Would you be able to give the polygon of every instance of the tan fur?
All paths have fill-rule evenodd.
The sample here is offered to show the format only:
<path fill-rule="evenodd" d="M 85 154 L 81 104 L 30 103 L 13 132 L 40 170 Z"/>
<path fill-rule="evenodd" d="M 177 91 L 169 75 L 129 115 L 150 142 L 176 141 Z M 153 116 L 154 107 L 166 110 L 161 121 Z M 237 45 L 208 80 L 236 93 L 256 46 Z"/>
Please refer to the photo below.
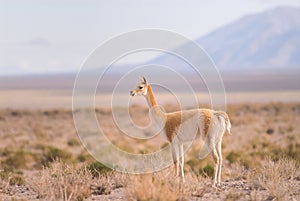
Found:
<path fill-rule="evenodd" d="M 167 138 L 171 143 L 177 133 L 178 128 L 179 126 L 193 115 L 195 115 L 196 112 L 200 114 L 199 120 L 201 125 L 199 129 L 203 129 L 200 132 L 202 133 L 204 138 L 206 137 L 211 123 L 212 121 L 212 116 L 214 111 L 209 109 L 200 109 L 196 110 L 187 110 L 170 113 L 166 113 L 166 120 L 164 128 Z M 186 114 L 187 115 L 182 115 L 182 114 Z"/>
<path fill-rule="evenodd" d="M 182 116 L 180 112 L 176 112 L 176 113 L 167 114 L 166 121 L 164 126 L 164 130 L 167 138 L 169 142 L 173 142 L 172 141 L 174 138 L 176 136 L 178 127 L 181 125 L 181 116 Z"/>
<path fill-rule="evenodd" d="M 206 137 L 207 135 L 207 133 L 209 129 L 210 125 L 212 121 L 212 110 L 206 109 L 200 109 L 200 111 L 205 115 L 203 115 L 201 123 L 202 123 L 203 133 L 204 136 L 202 137 Z"/>

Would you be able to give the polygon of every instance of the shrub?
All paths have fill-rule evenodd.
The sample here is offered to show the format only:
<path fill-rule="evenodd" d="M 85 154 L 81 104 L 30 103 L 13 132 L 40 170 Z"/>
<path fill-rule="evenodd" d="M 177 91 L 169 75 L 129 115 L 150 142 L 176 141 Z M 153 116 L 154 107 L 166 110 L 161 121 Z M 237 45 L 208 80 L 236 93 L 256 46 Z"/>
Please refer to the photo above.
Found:
<path fill-rule="evenodd" d="M 0 173 L 0 178 L 2 181 L 6 181 L 9 185 L 20 185 L 25 184 L 25 180 L 21 172 L 15 173 L 14 173 L 10 171 L 3 171 L 1 172 Z"/>
<path fill-rule="evenodd" d="M 4 155 L 6 155 L 6 158 L 2 163 L 3 168 L 8 171 L 8 170 L 12 172 L 13 171 L 16 169 L 24 169 L 28 168 L 27 165 L 29 162 L 34 161 L 32 160 L 36 157 L 31 153 L 20 150 L 18 151 L 14 152 L 8 152 Z"/>
<path fill-rule="evenodd" d="M 112 170 L 101 163 L 97 161 L 96 161 L 94 162 L 93 162 L 87 165 L 86 168 L 93 176 L 94 177 L 99 177 L 100 175 L 108 172 Z"/>
<path fill-rule="evenodd" d="M 58 160 L 64 162 L 71 161 L 72 157 L 72 154 L 68 152 L 55 147 L 49 146 L 45 147 L 43 147 L 43 151 L 41 160 L 41 164 L 44 166 L 49 167 L 50 163 L 51 163 Z"/>
<path fill-rule="evenodd" d="M 190 166 L 193 171 L 198 164 L 199 164 L 199 160 L 193 158 L 193 159 L 188 160 L 186 163 L 186 164 Z"/>
<path fill-rule="evenodd" d="M 10 179 L 9 180 L 9 184 L 12 185 L 20 185 L 25 184 L 25 180 L 23 176 L 21 175 L 12 175 Z"/>
<path fill-rule="evenodd" d="M 69 139 L 67 143 L 69 146 L 77 146 L 81 144 L 80 141 L 74 138 L 70 139 Z"/>
<path fill-rule="evenodd" d="M 210 164 L 205 164 L 207 165 L 203 168 L 199 168 L 199 174 L 202 176 L 207 177 L 211 177 L 212 179 L 214 172 L 214 167 Z"/>
<path fill-rule="evenodd" d="M 277 161 L 282 158 L 288 158 L 294 160 L 298 163 L 300 163 L 300 144 L 296 143 L 289 143 L 286 147 L 274 146 L 271 147 L 270 151 L 270 155 L 273 160 Z"/>
<path fill-rule="evenodd" d="M 77 156 L 77 160 L 80 162 L 86 162 L 87 158 L 86 155 L 82 154 L 80 154 Z"/>
<path fill-rule="evenodd" d="M 240 154 L 236 152 L 232 151 L 230 152 L 229 153 L 226 157 L 226 159 L 230 162 L 228 163 L 232 164 L 238 161 L 240 157 Z"/>
<path fill-rule="evenodd" d="M 249 169 L 255 167 L 257 164 L 257 162 L 255 158 L 250 158 L 249 155 L 245 155 L 244 153 L 235 151 L 231 151 L 226 157 L 226 158 L 229 162 L 231 164 L 237 163 L 243 166 L 244 168 Z M 250 156 L 254 154 L 254 153 L 250 153 Z M 257 153 L 259 152 L 255 152 L 255 155 Z"/>

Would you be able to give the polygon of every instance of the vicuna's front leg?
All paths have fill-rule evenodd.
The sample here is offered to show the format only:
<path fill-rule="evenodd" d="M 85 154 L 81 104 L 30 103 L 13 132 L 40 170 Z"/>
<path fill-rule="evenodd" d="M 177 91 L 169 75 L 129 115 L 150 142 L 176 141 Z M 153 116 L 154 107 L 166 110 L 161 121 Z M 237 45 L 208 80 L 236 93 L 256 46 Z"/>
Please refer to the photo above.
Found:
<path fill-rule="evenodd" d="M 178 161 L 179 157 L 179 150 L 177 145 L 173 143 L 171 145 L 172 156 L 175 169 L 175 175 L 178 176 L 179 176 L 179 159 Z"/>
<path fill-rule="evenodd" d="M 173 160 L 175 168 L 175 172 L 176 176 L 181 176 L 179 177 L 184 178 L 184 155 L 183 144 L 179 144 L 173 143 L 171 146 Z"/>
<path fill-rule="evenodd" d="M 179 145 L 179 147 L 180 161 L 179 159 L 180 163 L 180 174 L 181 172 L 180 176 L 184 179 L 184 169 L 183 171 L 184 163 L 184 155 L 183 144 Z"/>
<path fill-rule="evenodd" d="M 179 164 L 180 168 L 180 175 L 183 179 L 184 177 L 184 155 L 183 144 L 182 144 L 180 145 L 179 146 L 179 155 L 180 159 L 179 160 L 180 166 Z"/>

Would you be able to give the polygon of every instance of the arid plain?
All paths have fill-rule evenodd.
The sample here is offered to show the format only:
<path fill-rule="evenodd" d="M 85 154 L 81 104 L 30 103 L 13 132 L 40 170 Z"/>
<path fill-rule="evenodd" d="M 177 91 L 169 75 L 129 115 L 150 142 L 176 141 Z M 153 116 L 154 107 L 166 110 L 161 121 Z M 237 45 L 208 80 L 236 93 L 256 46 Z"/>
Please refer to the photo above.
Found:
<path fill-rule="evenodd" d="M 226 109 L 232 121 L 232 135 L 225 135 L 223 141 L 223 153 L 224 163 L 221 188 L 216 189 L 211 187 L 211 180 L 213 169 L 213 161 L 210 155 L 206 160 L 197 160 L 197 154 L 202 143 L 196 143 L 187 151 L 185 168 L 186 178 L 184 183 L 173 175 L 174 169 L 170 167 L 159 172 L 143 175 L 133 175 L 111 171 L 91 157 L 78 138 L 74 125 L 71 106 L 71 93 L 63 90 L 1 90 L 0 128 L 1 192 L 1 200 L 147 200 L 300 200 L 300 172 L 299 168 L 300 160 L 300 100 L 299 91 L 247 92 L 237 92 L 227 93 L 227 105 Z M 97 106 L 96 111 L 98 119 L 102 126 L 105 135 L 110 141 L 121 149 L 130 153 L 145 154 L 156 150 L 166 145 L 159 136 L 151 140 L 136 140 L 122 134 L 116 127 L 109 107 L 101 104 L 100 95 L 96 100 Z M 128 108 L 132 120 L 139 125 L 146 125 L 149 120 L 147 104 L 143 100 L 139 100 Z M 173 98 L 163 94 L 158 94 L 157 99 L 164 107 L 166 111 L 177 111 L 179 106 L 167 101 Z M 209 107 L 207 95 L 201 93 L 197 95 L 202 101 L 198 107 Z"/>

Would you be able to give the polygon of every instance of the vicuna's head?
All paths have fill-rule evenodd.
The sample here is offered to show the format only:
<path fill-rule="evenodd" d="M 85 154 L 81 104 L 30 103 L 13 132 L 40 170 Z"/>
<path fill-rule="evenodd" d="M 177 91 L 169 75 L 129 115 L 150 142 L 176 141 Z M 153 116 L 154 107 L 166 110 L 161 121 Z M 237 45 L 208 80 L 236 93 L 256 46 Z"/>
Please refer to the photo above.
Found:
<path fill-rule="evenodd" d="M 139 95 L 146 95 L 147 93 L 148 85 L 147 81 L 145 77 L 143 77 L 140 82 L 137 86 L 136 88 L 131 91 L 130 90 L 130 95 L 134 96 Z"/>

